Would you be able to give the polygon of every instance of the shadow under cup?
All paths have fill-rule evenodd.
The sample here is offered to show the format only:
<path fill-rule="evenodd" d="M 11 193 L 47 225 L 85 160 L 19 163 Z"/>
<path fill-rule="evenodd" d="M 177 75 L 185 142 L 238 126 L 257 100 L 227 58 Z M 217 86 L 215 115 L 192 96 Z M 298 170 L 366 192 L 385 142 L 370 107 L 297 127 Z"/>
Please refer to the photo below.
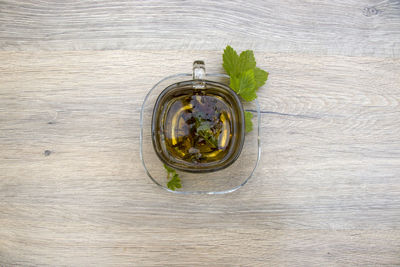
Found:
<path fill-rule="evenodd" d="M 244 111 L 240 100 L 235 92 L 227 86 L 219 82 L 204 80 L 190 80 L 173 84 L 164 89 L 157 98 L 153 111 L 151 127 L 152 141 L 156 154 L 163 163 L 173 168 L 188 172 L 211 172 L 223 169 L 234 163 L 241 153 L 245 137 L 245 130 Z"/>

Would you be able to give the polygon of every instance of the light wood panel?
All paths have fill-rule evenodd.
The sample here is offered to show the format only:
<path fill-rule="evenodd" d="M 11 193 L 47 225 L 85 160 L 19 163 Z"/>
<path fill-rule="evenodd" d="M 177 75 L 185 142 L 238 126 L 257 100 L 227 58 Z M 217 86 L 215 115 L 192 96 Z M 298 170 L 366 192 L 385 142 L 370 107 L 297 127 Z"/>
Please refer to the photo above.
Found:
<path fill-rule="evenodd" d="M 206 51 L 118 51 L 72 51 L 0 52 L 0 265 L 83 266 L 191 266 L 195 265 L 250 266 L 299 266 L 400 265 L 400 60 L 375 57 L 316 56 L 256 52 L 257 64 L 270 71 L 270 79 L 259 95 L 262 111 L 262 157 L 260 165 L 250 183 L 235 193 L 219 196 L 179 196 L 160 190 L 147 178 L 139 161 L 139 110 L 146 91 L 156 82 L 168 74 L 190 71 L 192 60 L 205 59 L 209 72 L 221 71 L 221 53 Z"/>
<path fill-rule="evenodd" d="M 342 1 L 338 0 L 328 1 L 319 0 L 303 1 L 298 0 L 280 1 L 263 0 L 249 1 L 117 1 L 23 1 L 7 0 L 0 2 L 0 49 L 13 51 L 24 50 L 112 50 L 119 49 L 188 50 L 214 50 L 219 51 L 229 43 L 240 49 L 255 49 L 259 51 L 328 55 L 400 57 L 400 2 L 396 0 L 352 0 Z"/>

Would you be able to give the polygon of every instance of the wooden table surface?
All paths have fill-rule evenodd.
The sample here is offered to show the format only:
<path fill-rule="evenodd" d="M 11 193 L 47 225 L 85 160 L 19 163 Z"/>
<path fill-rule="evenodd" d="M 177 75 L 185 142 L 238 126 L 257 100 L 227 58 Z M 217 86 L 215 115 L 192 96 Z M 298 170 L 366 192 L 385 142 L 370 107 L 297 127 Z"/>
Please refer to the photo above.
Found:
<path fill-rule="evenodd" d="M 299 1 L 32 1 L 0 1 L 0 266 L 358 266 L 400 266 L 400 4 L 399 0 Z M 205 59 L 209 71 L 221 71 L 221 53 L 228 43 L 238 50 L 253 49 L 259 66 L 270 72 L 270 78 L 259 94 L 262 113 L 262 158 L 254 176 L 245 187 L 228 195 L 176 195 L 160 189 L 147 178 L 139 159 L 139 120 L 140 106 L 148 89 L 165 75 L 190 71 L 194 59 Z"/>

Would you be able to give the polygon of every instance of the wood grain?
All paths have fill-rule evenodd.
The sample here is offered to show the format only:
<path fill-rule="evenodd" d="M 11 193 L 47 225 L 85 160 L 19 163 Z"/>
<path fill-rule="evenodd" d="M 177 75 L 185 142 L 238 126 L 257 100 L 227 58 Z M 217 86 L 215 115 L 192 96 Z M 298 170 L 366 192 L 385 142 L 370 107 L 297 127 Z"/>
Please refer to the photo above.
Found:
<path fill-rule="evenodd" d="M 190 266 L 201 265 L 242 266 L 400 266 L 400 90 L 400 60 L 363 57 L 289 55 L 256 52 L 257 64 L 270 71 L 270 79 L 259 95 L 262 111 L 262 159 L 255 175 L 245 187 L 234 193 L 220 196 L 179 196 L 160 190 L 147 178 L 139 161 L 139 109 L 145 94 L 154 83 L 168 74 L 188 71 L 194 59 L 205 59 L 209 71 L 221 71 L 221 52 L 195 51 L 119 51 L 0 52 L 0 201 L 0 266 Z"/>
<path fill-rule="evenodd" d="M 0 0 L 0 266 L 366 266 L 400 266 L 400 4 L 399 0 L 221 1 L 30 1 Z M 254 49 L 259 66 L 270 72 L 270 78 L 259 94 L 262 113 L 262 158 L 255 175 L 245 187 L 231 194 L 215 196 L 193 195 L 175 195 L 161 190 L 148 179 L 139 161 L 139 112 L 145 93 L 165 75 L 190 71 L 194 59 L 206 60 L 208 72 L 221 72 L 221 52 L 228 43 L 239 49 Z"/>
<path fill-rule="evenodd" d="M 119 49 L 188 50 L 213 50 L 220 51 L 228 42 L 239 49 L 254 49 L 258 51 L 300 53 L 304 54 L 396 57 L 400 57 L 400 2 L 396 0 L 350 0 L 344 1 L 336 0 L 328 1 L 318 0 L 302 1 L 298 0 L 280 1 L 263 0 L 251 1 L 214 1 L 210 0 L 200 1 L 68 1 L 24 1 L 6 0 L 0 2 L 0 50 L 112 50 Z"/>

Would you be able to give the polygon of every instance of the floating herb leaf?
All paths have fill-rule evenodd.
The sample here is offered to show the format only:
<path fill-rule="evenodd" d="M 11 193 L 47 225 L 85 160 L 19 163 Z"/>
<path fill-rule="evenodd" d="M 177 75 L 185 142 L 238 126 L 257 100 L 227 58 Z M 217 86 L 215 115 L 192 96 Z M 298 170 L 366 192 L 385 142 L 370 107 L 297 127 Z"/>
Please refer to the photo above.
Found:
<path fill-rule="evenodd" d="M 196 128 L 196 134 L 202 137 L 211 147 L 216 148 L 218 147 L 218 142 L 211 129 L 211 124 L 209 121 L 205 120 L 200 117 L 196 117 L 195 120 L 196 120 L 195 124 Z"/>

